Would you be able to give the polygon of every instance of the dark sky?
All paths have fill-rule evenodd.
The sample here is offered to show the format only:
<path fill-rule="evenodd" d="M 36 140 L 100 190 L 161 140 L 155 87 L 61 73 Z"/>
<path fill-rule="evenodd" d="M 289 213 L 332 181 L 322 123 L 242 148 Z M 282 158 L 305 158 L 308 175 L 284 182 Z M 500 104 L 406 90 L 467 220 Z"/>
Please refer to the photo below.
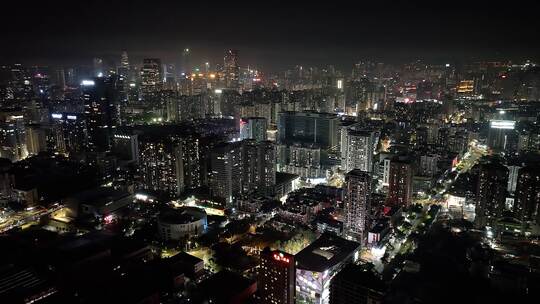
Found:
<path fill-rule="evenodd" d="M 68 1 L 37 1 L 20 1 L 1 15 L 0 63 L 19 61 L 28 64 L 91 64 L 91 57 L 102 57 L 117 60 L 121 49 L 127 49 L 132 61 L 137 62 L 146 56 L 160 57 L 165 62 L 178 62 L 182 48 L 188 47 L 192 50 L 194 62 L 221 61 L 225 48 L 240 49 L 240 64 L 262 67 L 267 70 L 275 70 L 299 64 L 320 66 L 334 64 L 339 67 L 348 68 L 356 61 L 366 59 L 393 62 L 417 59 L 439 62 L 458 60 L 511 58 L 516 59 L 540 59 L 539 10 L 523 2 L 513 1 L 507 3 L 459 1 L 444 3 L 440 1 L 372 1 L 378 3 L 368 5 L 359 0 L 352 5 L 334 1 L 307 1 L 292 3 L 284 1 L 254 1 L 236 4 L 231 0 L 214 3 L 206 1 L 100 1 L 82 0 Z"/>

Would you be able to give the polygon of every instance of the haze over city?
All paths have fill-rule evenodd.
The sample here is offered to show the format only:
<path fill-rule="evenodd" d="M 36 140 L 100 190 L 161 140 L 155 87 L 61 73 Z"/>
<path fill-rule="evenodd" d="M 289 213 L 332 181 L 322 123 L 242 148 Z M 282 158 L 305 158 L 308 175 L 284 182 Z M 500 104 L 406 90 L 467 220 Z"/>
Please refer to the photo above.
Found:
<path fill-rule="evenodd" d="M 0 20 L 0 292 L 0 303 L 76 303 L 259 304 L 536 303 L 540 297 L 540 66 L 539 20 L 537 10 L 527 3 L 388 1 L 358 4 L 301 2 L 187 3 L 176 1 L 33 1 L 10 3 Z"/>

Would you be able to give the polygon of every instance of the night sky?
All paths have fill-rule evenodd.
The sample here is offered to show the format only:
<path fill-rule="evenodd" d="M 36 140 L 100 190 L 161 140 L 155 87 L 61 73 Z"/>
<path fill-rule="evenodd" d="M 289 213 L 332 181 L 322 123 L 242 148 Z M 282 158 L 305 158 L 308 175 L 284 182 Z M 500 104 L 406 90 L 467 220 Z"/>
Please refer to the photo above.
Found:
<path fill-rule="evenodd" d="M 188 47 L 192 50 L 193 63 L 222 61 L 223 51 L 227 48 L 240 49 L 240 65 L 250 65 L 273 71 L 299 64 L 320 66 L 329 64 L 348 69 L 355 62 L 364 59 L 392 62 L 420 59 L 434 62 L 485 59 L 540 59 L 539 19 L 536 8 L 514 1 L 506 5 L 455 1 L 444 4 L 408 1 L 379 1 L 375 4 L 349 6 L 333 1 L 325 7 L 313 1 L 288 4 L 284 1 L 256 1 L 225 5 L 227 1 L 211 4 L 188 5 L 182 1 L 113 1 L 87 1 L 40 1 L 36 4 L 21 1 L 1 17 L 2 45 L 0 49 L 0 63 L 22 62 L 26 64 L 91 64 L 91 57 L 102 57 L 108 60 L 117 60 L 122 49 L 126 49 L 134 63 L 149 56 L 162 58 L 164 62 L 179 62 L 182 48 Z"/>

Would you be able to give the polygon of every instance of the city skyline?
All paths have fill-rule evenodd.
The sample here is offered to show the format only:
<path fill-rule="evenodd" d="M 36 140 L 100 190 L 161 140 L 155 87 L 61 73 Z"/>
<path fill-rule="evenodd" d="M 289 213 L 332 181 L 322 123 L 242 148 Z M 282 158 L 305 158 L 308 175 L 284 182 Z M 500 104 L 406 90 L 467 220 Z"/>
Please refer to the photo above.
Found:
<path fill-rule="evenodd" d="M 0 303 L 19 304 L 75 303 L 148 304 L 376 304 L 535 303 L 540 299 L 540 125 L 540 22 L 533 8 L 522 3 L 386 1 L 350 6 L 336 2 L 191 3 L 151 1 L 99 1 L 15 3 L 0 20 L 0 249 Z"/>
<path fill-rule="evenodd" d="M 137 62 L 145 58 L 161 58 L 164 62 L 179 63 L 183 48 L 191 48 L 195 63 L 220 62 L 224 49 L 242 49 L 242 65 L 259 67 L 274 73 L 295 65 L 318 66 L 333 64 L 342 69 L 364 59 L 393 63 L 421 60 L 434 63 L 511 59 L 520 60 L 539 58 L 540 43 L 533 37 L 539 28 L 539 22 L 526 10 L 518 10 L 520 4 L 515 4 L 516 14 L 509 14 L 483 3 L 456 4 L 440 7 L 427 3 L 368 4 L 361 9 L 334 4 L 328 7 L 304 6 L 302 2 L 280 9 L 278 4 L 273 8 L 258 9 L 250 6 L 187 6 L 159 1 L 154 4 L 118 2 L 109 3 L 99 1 L 70 5 L 58 3 L 25 7 L 26 17 L 9 16 L 1 21 L 6 44 L 12 47 L 0 50 L 2 60 L 17 61 L 39 65 L 55 65 L 90 64 L 94 56 L 116 61 L 121 52 L 126 49 Z M 40 52 L 33 52 L 32 46 L 40 46 Z"/>

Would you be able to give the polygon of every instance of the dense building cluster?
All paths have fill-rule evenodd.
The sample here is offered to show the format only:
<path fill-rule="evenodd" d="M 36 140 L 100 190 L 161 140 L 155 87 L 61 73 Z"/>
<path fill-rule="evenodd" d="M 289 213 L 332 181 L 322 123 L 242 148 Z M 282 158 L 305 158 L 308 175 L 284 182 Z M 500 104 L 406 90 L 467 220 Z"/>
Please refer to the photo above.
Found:
<path fill-rule="evenodd" d="M 243 64 L 240 50 L 225 50 L 222 63 L 194 62 L 191 48 L 182 50 L 180 65 L 150 57 L 134 63 L 125 50 L 112 60 L 96 57 L 87 66 L 28 66 L 18 63 L 0 66 L 0 241 L 2 248 L 0 270 L 0 303 L 255 303 L 270 304 L 301 303 L 454 303 L 505 297 L 527 300 L 538 293 L 532 287 L 539 283 L 540 189 L 540 68 L 534 62 L 476 62 L 435 64 L 421 61 L 400 64 L 360 61 L 347 73 L 331 65 L 323 68 L 300 66 L 273 75 Z M 456 287 L 470 292 L 469 282 L 476 282 L 481 290 L 477 297 L 464 300 L 447 290 Z M 440 278 L 435 264 L 442 263 L 450 275 Z M 431 282 L 440 287 L 430 290 Z"/>

